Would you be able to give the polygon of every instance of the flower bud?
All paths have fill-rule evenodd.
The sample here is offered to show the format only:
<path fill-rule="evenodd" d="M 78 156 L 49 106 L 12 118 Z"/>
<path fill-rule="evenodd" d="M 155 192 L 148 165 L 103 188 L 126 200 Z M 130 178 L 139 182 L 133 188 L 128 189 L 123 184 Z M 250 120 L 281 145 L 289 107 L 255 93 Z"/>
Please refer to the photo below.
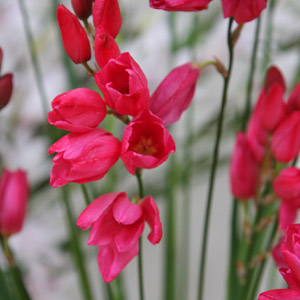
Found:
<path fill-rule="evenodd" d="M 0 110 L 5 107 L 8 103 L 11 97 L 13 89 L 13 75 L 9 73 L 10 74 L 7 74 L 2 77 L 0 77 Z"/>
<path fill-rule="evenodd" d="M 198 11 L 203 10 L 208 8 L 208 4 L 213 0 L 160 0 L 150 0 L 150 7 L 154 8 L 155 9 L 162 9 L 168 11 Z"/>
<path fill-rule="evenodd" d="M 82 20 L 86 20 L 92 13 L 92 10 L 93 0 L 71 0 L 72 6 L 74 11 L 78 18 Z"/>
<path fill-rule="evenodd" d="M 59 5 L 57 9 L 57 19 L 58 23 L 61 33 L 63 43 L 65 50 L 74 63 L 78 64 L 79 63 L 83 63 L 87 61 L 91 58 L 91 53 L 90 44 L 86 33 L 84 29 L 75 15 L 68 10 L 64 5 Z"/>
<path fill-rule="evenodd" d="M 170 72 L 164 79 L 152 95 L 149 106 L 149 109 L 160 118 L 163 122 L 165 126 L 169 125 L 177 121 L 180 117 L 184 110 L 188 108 L 191 102 L 195 92 L 197 80 L 200 75 L 200 71 L 198 67 L 193 65 L 193 63 L 187 63 L 183 65 L 178 67 L 177 67 Z"/>
<path fill-rule="evenodd" d="M 93 7 L 93 13 L 92 11 L 94 24 L 96 28 L 100 26 L 110 35 L 114 38 L 117 36 L 120 30 L 122 25 L 122 21 L 120 9 L 119 5 L 118 0 L 95 0 Z"/>
<path fill-rule="evenodd" d="M 115 41 L 113 37 L 107 33 L 106 32 L 102 27 L 98 27 L 96 31 L 94 48 L 95 52 L 95 58 L 100 68 L 103 68 L 111 58 L 115 59 L 120 55 L 120 51 L 118 45 Z"/>
<path fill-rule="evenodd" d="M 16 171 L 10 171 L 4 168 L 0 181 L 0 234 L 6 236 L 19 232 L 22 228 L 26 212 L 26 209 L 28 200 L 29 190 L 26 173 L 20 169 Z"/>
<path fill-rule="evenodd" d="M 90 131 L 98 126 L 103 119 L 105 118 L 106 114 L 106 107 L 100 95 L 96 92 L 92 90 L 85 88 L 79 88 L 67 92 L 57 96 L 52 102 L 52 106 L 53 110 L 49 112 L 48 117 L 49 123 L 61 129 L 62 129 L 74 132 L 85 132 Z"/>

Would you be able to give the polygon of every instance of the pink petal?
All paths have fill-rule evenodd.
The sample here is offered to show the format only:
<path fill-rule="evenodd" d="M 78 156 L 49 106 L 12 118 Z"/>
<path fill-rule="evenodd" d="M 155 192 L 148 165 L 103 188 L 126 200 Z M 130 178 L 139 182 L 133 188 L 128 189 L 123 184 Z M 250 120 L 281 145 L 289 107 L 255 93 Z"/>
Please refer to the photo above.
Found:
<path fill-rule="evenodd" d="M 300 285 L 291 269 L 280 268 L 279 271 L 286 282 L 290 288 L 296 290 L 300 290 Z"/>
<path fill-rule="evenodd" d="M 102 275 L 103 279 L 106 283 L 111 281 L 119 275 L 120 273 L 133 258 L 138 254 L 139 247 L 137 242 L 130 250 L 125 252 L 119 253 L 116 247 L 112 244 L 99 248 L 97 260 L 98 262 L 100 272 Z"/>
<path fill-rule="evenodd" d="M 294 223 L 295 220 L 297 216 L 297 206 L 293 200 L 283 200 L 280 207 L 279 214 L 279 218 L 280 228 L 281 230 L 285 230 L 290 224 Z"/>
<path fill-rule="evenodd" d="M 149 241 L 153 244 L 156 244 L 160 242 L 162 235 L 162 227 L 160 219 L 159 212 L 158 208 L 154 200 L 150 195 L 142 200 L 140 204 L 143 209 L 143 213 L 146 221 L 150 227 L 151 228 L 151 232 L 148 236 Z"/>
<path fill-rule="evenodd" d="M 260 294 L 258 299 L 256 300 L 299 300 L 300 298 L 300 291 L 287 289 L 280 289 L 276 290 L 273 290 L 265 292 Z"/>

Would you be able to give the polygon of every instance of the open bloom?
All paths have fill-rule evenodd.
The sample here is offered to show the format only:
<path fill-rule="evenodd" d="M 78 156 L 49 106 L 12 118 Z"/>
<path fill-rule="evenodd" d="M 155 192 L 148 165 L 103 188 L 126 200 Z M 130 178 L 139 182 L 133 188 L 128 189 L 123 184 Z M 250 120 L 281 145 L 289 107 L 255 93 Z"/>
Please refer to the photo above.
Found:
<path fill-rule="evenodd" d="M 0 234 L 6 236 L 19 232 L 22 228 L 26 212 L 27 202 L 28 202 L 29 188 L 27 180 L 27 175 L 23 170 L 11 171 L 4 169 L 0 181 Z"/>
<path fill-rule="evenodd" d="M 229 17 L 233 17 L 237 23 L 242 24 L 251 21 L 259 16 L 263 10 L 264 9 L 265 9 L 267 4 L 267 0 L 222 0 L 223 11 L 224 15 L 225 18 Z"/>
<path fill-rule="evenodd" d="M 191 102 L 195 92 L 197 80 L 200 74 L 199 68 L 191 63 L 187 63 L 183 65 L 175 68 L 168 74 L 155 91 L 152 96 L 150 101 L 149 108 L 152 112 L 158 116 L 163 122 L 165 126 L 169 125 L 177 121 L 180 117 L 184 110 L 188 108 Z"/>
<path fill-rule="evenodd" d="M 109 133 L 99 128 L 96 128 L 89 132 L 85 133 L 71 133 L 63 137 L 55 143 L 49 148 L 49 154 L 57 152 L 52 161 L 54 164 L 50 178 L 50 184 L 54 187 L 63 186 L 69 182 L 84 183 L 101 179 L 117 161 L 120 155 L 120 143 L 118 139 L 114 137 Z"/>
<path fill-rule="evenodd" d="M 144 229 L 145 221 L 147 222 L 151 229 L 148 239 L 152 244 L 156 244 L 160 242 L 162 235 L 162 228 L 160 220 L 158 207 L 152 197 L 149 196 L 141 200 L 136 204 L 130 202 L 125 192 L 111 193 L 103 195 L 94 200 L 81 214 L 77 221 L 77 226 L 85 230 L 92 227 L 87 245 L 92 245 L 99 246 L 98 259 L 99 270 L 105 282 L 108 282 L 114 279 L 137 254 L 139 250 L 138 239 L 142 234 Z"/>
<path fill-rule="evenodd" d="M 129 115 L 134 116 L 147 107 L 150 99 L 149 90 L 147 84 L 147 80 L 142 70 L 128 52 L 122 54 L 115 59 L 110 59 L 101 71 L 97 72 L 95 75 L 95 79 L 96 83 L 102 92 L 106 103 L 110 108 L 120 114 Z"/>
<path fill-rule="evenodd" d="M 256 190 L 258 186 L 259 172 L 259 166 L 256 160 L 249 143 L 244 133 L 240 132 L 237 135 L 236 141 L 234 149 L 232 156 L 230 168 L 230 173 L 231 189 L 234 196 L 240 199 L 247 199 L 252 197 L 256 194 Z"/>
<path fill-rule="evenodd" d="M 59 128 L 70 131 L 75 132 L 86 132 L 91 130 L 99 125 L 101 121 L 105 118 L 106 114 L 106 107 L 100 95 L 96 92 L 92 90 L 85 88 L 78 88 L 59 95 L 52 101 L 51 105 L 53 110 L 49 112 L 48 117 L 49 123 Z"/>
<path fill-rule="evenodd" d="M 77 63 L 82 63 L 88 61 L 91 57 L 91 53 L 90 44 L 86 33 L 84 29 L 75 15 L 71 12 L 63 5 L 59 5 L 57 8 L 57 19 L 58 23 L 61 33 L 63 43 L 65 50 L 74 63 L 79 64 Z"/>
<path fill-rule="evenodd" d="M 198 11 L 203 10 L 208 8 L 208 4 L 213 0 L 150 0 L 150 6 L 155 9 L 162 9 L 168 11 Z"/>
<path fill-rule="evenodd" d="M 137 168 L 142 168 L 151 169 L 156 167 L 166 161 L 170 153 L 175 152 L 175 144 L 173 138 L 163 124 L 161 120 L 147 109 L 137 115 L 125 128 L 121 144 L 121 157 L 127 170 L 134 175 Z"/>

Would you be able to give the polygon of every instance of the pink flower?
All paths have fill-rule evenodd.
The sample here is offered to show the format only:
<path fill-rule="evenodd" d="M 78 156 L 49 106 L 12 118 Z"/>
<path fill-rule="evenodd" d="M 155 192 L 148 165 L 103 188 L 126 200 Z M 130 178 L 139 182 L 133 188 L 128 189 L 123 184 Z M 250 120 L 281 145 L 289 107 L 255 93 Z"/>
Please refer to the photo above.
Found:
<path fill-rule="evenodd" d="M 102 92 L 106 103 L 110 108 L 120 114 L 129 115 L 134 116 L 147 107 L 149 102 L 150 97 L 146 78 L 142 70 L 128 52 L 122 54 L 115 59 L 110 59 L 101 71 L 97 72 L 95 75 L 95 79 L 96 83 Z"/>
<path fill-rule="evenodd" d="M 53 111 L 49 112 L 48 117 L 49 123 L 59 128 L 70 131 L 77 132 L 86 132 L 91 130 L 98 126 L 103 119 L 105 118 L 106 114 L 106 107 L 100 95 L 96 92 L 86 88 L 78 88 L 59 95 L 52 101 L 52 105 Z"/>
<path fill-rule="evenodd" d="M 261 293 L 258 299 L 256 300 L 299 300 L 300 298 L 300 291 L 295 290 L 283 289 L 279 289 L 277 290 L 273 290 Z"/>
<path fill-rule="evenodd" d="M 162 235 L 162 228 L 160 220 L 158 208 L 151 195 L 141 200 L 136 204 L 130 202 L 125 192 L 119 193 L 111 193 L 103 195 L 94 200 L 81 214 L 77 221 L 77 226 L 85 230 L 92 227 L 87 245 L 94 245 L 99 247 L 98 258 L 99 269 L 105 282 L 112 281 L 139 252 L 138 240 L 142 234 L 144 229 L 145 221 L 147 222 L 151 229 L 148 239 L 152 244 L 156 244 L 160 242 Z"/>
<path fill-rule="evenodd" d="M 283 162 L 289 162 L 297 157 L 300 149 L 300 111 L 295 111 L 287 116 L 280 124 L 275 131 L 272 137 L 271 142 L 271 149 L 274 156 L 278 161 Z"/>
<path fill-rule="evenodd" d="M 296 86 L 291 93 L 287 103 L 287 107 L 288 113 L 292 113 L 294 111 L 300 110 L 300 81 Z"/>
<path fill-rule="evenodd" d="M 287 199 L 300 198 L 300 170 L 294 167 L 289 167 L 282 170 L 279 175 L 274 181 L 273 184 L 273 188 L 278 197 L 282 199 Z"/>
<path fill-rule="evenodd" d="M 11 97 L 13 89 L 13 75 L 9 73 L 3 76 L 0 76 L 0 110 L 5 107 L 8 103 Z"/>
<path fill-rule="evenodd" d="M 78 18 L 82 20 L 86 20 L 92 13 L 92 10 L 93 0 L 71 0 L 72 6 L 75 13 L 78 17 Z"/>
<path fill-rule="evenodd" d="M 234 196 L 242 200 L 250 198 L 255 196 L 258 185 L 259 173 L 259 166 L 252 151 L 247 138 L 244 133 L 240 132 L 237 135 L 236 141 L 231 161 L 230 170 L 231 189 Z"/>
<path fill-rule="evenodd" d="M 121 144 L 121 157 L 127 170 L 132 174 L 135 174 L 137 168 L 152 169 L 163 163 L 168 158 L 169 154 L 175 152 L 175 144 L 172 137 L 159 118 L 146 109 L 137 115 L 125 128 Z"/>
<path fill-rule="evenodd" d="M 203 10 L 208 8 L 208 4 L 213 0 L 150 0 L 150 7 L 151 7 L 155 9 L 162 9 L 168 11 L 198 11 Z"/>
<path fill-rule="evenodd" d="M 267 0 L 222 0 L 223 11 L 224 15 L 225 18 L 229 17 L 233 17 L 238 24 L 242 24 L 251 21 L 256 18 L 261 14 L 262 10 L 266 8 L 267 2 Z"/>
<path fill-rule="evenodd" d="M 16 171 L 10 171 L 4 168 L 0 181 L 0 234 L 6 236 L 19 232 L 22 228 L 26 212 L 29 190 L 26 173 L 20 169 Z"/>
<path fill-rule="evenodd" d="M 120 55 L 120 51 L 118 45 L 115 41 L 113 37 L 107 33 L 106 32 L 102 27 L 98 27 L 96 31 L 95 40 L 94 51 L 95 49 L 95 58 L 100 68 L 103 68 L 111 58 L 115 59 Z"/>
<path fill-rule="evenodd" d="M 183 65 L 178 67 L 177 67 L 170 72 L 161 83 L 152 96 L 150 101 L 149 108 L 153 113 L 160 117 L 163 122 L 165 126 L 169 125 L 177 121 L 180 117 L 184 110 L 188 108 L 191 102 L 194 95 L 196 86 L 197 80 L 200 75 L 200 69 L 192 63 L 187 63 Z"/>
<path fill-rule="evenodd" d="M 121 28 L 122 24 L 121 14 L 119 5 L 118 0 L 95 0 L 93 7 L 93 19 L 95 27 L 101 26 L 106 32 L 115 38 L 118 34 Z"/>
<path fill-rule="evenodd" d="M 52 161 L 54 164 L 50 178 L 50 184 L 54 187 L 63 186 L 69 182 L 84 183 L 101 179 L 117 161 L 120 155 L 120 143 L 118 139 L 114 137 L 109 133 L 99 128 L 96 128 L 89 132 L 85 133 L 71 133 L 63 137 L 49 148 L 49 154 L 57 152 Z"/>
<path fill-rule="evenodd" d="M 279 219 L 280 229 L 284 232 L 289 225 L 294 223 L 297 217 L 298 210 L 300 206 L 300 198 L 295 198 L 291 199 L 282 199 L 282 200 L 279 211 Z"/>
<path fill-rule="evenodd" d="M 57 8 L 57 19 L 58 23 L 61 33 L 63 43 L 65 50 L 74 63 L 79 64 L 77 63 L 82 63 L 88 61 L 91 57 L 91 53 L 90 44 L 86 33 L 84 29 L 75 15 L 68 10 L 64 5 L 59 5 Z"/>

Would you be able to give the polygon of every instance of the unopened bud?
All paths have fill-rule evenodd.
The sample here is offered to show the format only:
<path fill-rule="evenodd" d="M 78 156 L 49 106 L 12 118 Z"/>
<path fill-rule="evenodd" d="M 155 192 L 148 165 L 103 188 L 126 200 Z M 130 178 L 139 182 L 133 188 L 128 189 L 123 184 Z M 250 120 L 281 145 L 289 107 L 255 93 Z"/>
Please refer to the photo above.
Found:
<path fill-rule="evenodd" d="M 92 10 L 93 0 L 71 0 L 73 9 L 78 18 L 82 20 L 85 20 L 92 14 Z"/>
<path fill-rule="evenodd" d="M 238 40 L 244 24 L 240 24 L 232 33 L 232 41 L 233 47 L 237 42 Z"/>
<path fill-rule="evenodd" d="M 8 103 L 11 97 L 13 88 L 13 75 L 11 74 L 7 74 L 2 77 L 0 77 L 0 110 L 5 107 Z"/>
<path fill-rule="evenodd" d="M 215 66 L 219 73 L 225 78 L 229 77 L 228 76 L 228 72 L 222 62 L 216 57 L 215 58 Z"/>

